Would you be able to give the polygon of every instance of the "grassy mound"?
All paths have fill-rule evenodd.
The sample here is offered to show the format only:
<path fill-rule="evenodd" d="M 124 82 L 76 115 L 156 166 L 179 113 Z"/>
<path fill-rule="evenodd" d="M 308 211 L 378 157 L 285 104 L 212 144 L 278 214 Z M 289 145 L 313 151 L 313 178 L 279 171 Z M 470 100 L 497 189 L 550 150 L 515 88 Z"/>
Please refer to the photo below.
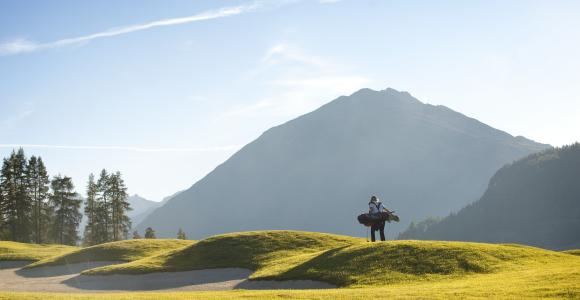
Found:
<path fill-rule="evenodd" d="M 319 233 L 292 231 L 257 231 L 219 235 L 204 240 L 185 248 L 167 252 L 154 256 L 124 264 L 93 269 L 85 272 L 85 274 L 137 274 L 155 272 L 182 271 L 199 269 L 233 267 L 246 268 L 254 270 L 260 270 L 267 266 L 282 268 L 301 263 L 303 259 L 327 250 L 359 243 L 360 239 L 350 237 Z"/>
<path fill-rule="evenodd" d="M 49 244 L 34 244 L 22 243 L 7 241 L 0 241 L 0 261 L 15 261 L 19 260 L 26 261 L 36 261 L 68 253 L 76 250 L 79 248 L 70 246 Z"/>
<path fill-rule="evenodd" d="M 333 299 L 408 298 L 431 298 L 438 299 L 463 298 L 580 298 L 580 256 L 572 255 L 579 251 L 556 252 L 527 246 L 456 242 L 428 241 L 391 241 L 384 243 L 368 243 L 361 239 L 328 234 L 291 231 L 259 231 L 219 235 L 196 243 L 184 241 L 166 240 L 141 240 L 112 243 L 88 248 L 71 253 L 76 258 L 84 250 L 102 254 L 106 260 L 125 260 L 131 262 L 84 271 L 90 274 L 130 274 L 228 267 L 240 267 L 255 270 L 252 279 L 309 279 L 329 282 L 345 288 L 328 290 L 262 291 L 186 292 L 91 294 L 12 293 L 0 293 L 0 298 L 41 299 L 58 299 L 65 296 L 72 299 L 213 299 L 236 298 L 261 299 Z M 141 253 L 132 252 L 139 248 L 143 249 L 152 245 L 147 243 L 159 245 Z M 170 243 L 185 243 L 179 247 Z"/>
<path fill-rule="evenodd" d="M 91 261 L 132 261 L 159 254 L 168 251 L 185 247 L 193 244 L 193 241 L 170 239 L 139 239 L 135 240 L 129 240 L 106 243 L 85 248 L 58 256 L 49 257 L 25 267 L 30 268 L 44 266 L 58 265 Z"/>
<path fill-rule="evenodd" d="M 457 242 L 413 241 L 396 241 L 387 243 L 362 243 L 346 247 L 329 250 L 285 272 L 264 277 L 274 279 L 309 279 L 326 281 L 342 286 L 363 286 L 393 284 L 412 281 L 428 281 L 457 278 L 472 274 L 484 274 L 496 272 L 503 270 L 509 265 L 523 264 L 530 260 L 538 259 L 538 256 L 551 256 L 550 252 L 534 248 L 511 245 L 499 245 Z"/>
<path fill-rule="evenodd" d="M 563 253 L 567 253 L 568 254 L 580 256 L 580 249 L 576 249 L 572 250 L 569 250 L 563 251 Z"/>
<path fill-rule="evenodd" d="M 430 282 L 463 278 L 467 275 L 490 274 L 524 269 L 530 265 L 548 264 L 570 258 L 570 255 L 526 246 L 457 242 L 419 241 L 393 241 L 385 243 L 368 243 L 361 239 L 328 234 L 291 231 L 258 231 L 220 235 L 199 242 L 191 246 L 123 264 L 103 267 L 85 271 L 85 274 L 135 274 L 155 272 L 181 271 L 212 268 L 237 267 L 255 270 L 250 279 L 267 279 L 280 280 L 307 279 L 324 281 L 343 287 L 381 286 L 412 282 Z"/>

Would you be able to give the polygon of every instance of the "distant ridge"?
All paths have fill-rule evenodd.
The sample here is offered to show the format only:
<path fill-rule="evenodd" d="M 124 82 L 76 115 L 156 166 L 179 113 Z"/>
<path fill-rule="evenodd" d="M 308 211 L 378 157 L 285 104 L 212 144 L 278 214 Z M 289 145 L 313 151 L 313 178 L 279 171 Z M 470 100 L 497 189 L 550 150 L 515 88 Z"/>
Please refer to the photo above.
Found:
<path fill-rule="evenodd" d="M 401 223 L 389 225 L 388 232 L 391 236 L 409 225 L 410 221 L 423 219 L 428 216 L 444 216 L 479 198 L 484 191 L 489 178 L 503 165 L 530 154 L 551 147 L 520 137 L 515 137 L 445 107 L 425 104 L 407 93 L 389 89 L 379 91 L 362 89 L 349 96 L 342 96 L 309 113 L 266 131 L 257 139 L 248 144 L 198 182 L 157 209 L 142 221 L 138 228 L 153 227 L 160 236 L 173 237 L 180 226 L 194 239 L 225 232 L 261 229 L 291 229 L 326 232 L 362 236 L 365 229 L 356 223 L 356 215 L 366 209 L 369 196 L 376 193 L 391 209 L 396 210 L 402 219 Z"/>
<path fill-rule="evenodd" d="M 440 221 L 426 221 L 412 226 L 400 235 L 400 239 L 430 239 L 472 241 L 503 243 L 519 243 L 555 249 L 580 249 L 580 143 L 561 148 L 551 149 L 531 155 L 501 168 L 491 179 L 487 190 L 478 201 L 447 217 Z"/>

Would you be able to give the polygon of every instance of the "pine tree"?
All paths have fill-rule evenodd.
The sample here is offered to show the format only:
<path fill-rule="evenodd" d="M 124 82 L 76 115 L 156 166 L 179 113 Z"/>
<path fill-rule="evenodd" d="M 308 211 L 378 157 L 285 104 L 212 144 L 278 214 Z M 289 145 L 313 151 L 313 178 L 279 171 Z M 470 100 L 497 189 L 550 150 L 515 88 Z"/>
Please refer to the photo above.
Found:
<path fill-rule="evenodd" d="M 8 159 L 4 159 L 2 169 L 0 173 L 3 197 L 3 211 L 5 227 L 8 232 L 8 239 L 21 242 L 30 242 L 31 238 L 31 204 L 27 194 L 26 173 L 26 158 L 21 147 L 17 152 L 13 151 Z"/>
<path fill-rule="evenodd" d="M 85 203 L 84 213 L 87 218 L 87 224 L 84 231 L 83 240 L 84 245 L 94 245 L 104 242 L 100 239 L 104 236 L 99 230 L 104 226 L 101 226 L 102 221 L 99 217 L 99 203 L 97 200 L 98 187 L 95 182 L 94 175 L 91 173 L 89 176 L 87 187 L 87 197 Z"/>
<path fill-rule="evenodd" d="M 127 238 L 131 225 L 130 218 L 125 214 L 131 210 L 130 205 L 127 200 L 128 198 L 127 189 L 121 176 L 121 173 L 117 171 L 116 173 L 110 175 L 108 183 L 108 192 L 110 196 L 111 217 L 112 229 L 112 239 L 116 241 Z"/>
<path fill-rule="evenodd" d="M 82 216 L 79 210 L 81 202 L 77 194 L 74 190 L 74 186 L 70 177 L 62 176 L 59 175 L 54 177 L 51 183 L 52 193 L 50 196 L 50 202 L 54 212 L 53 223 L 51 227 L 51 235 L 54 242 L 69 245 L 76 245 L 78 238 L 77 228 L 81 220 Z"/>
<path fill-rule="evenodd" d="M 177 239 L 187 240 L 185 239 L 187 239 L 186 236 L 185 232 L 180 228 L 179 229 L 177 235 Z"/>
<path fill-rule="evenodd" d="M 131 238 L 136 239 L 142 239 L 142 238 L 137 230 L 133 231 L 133 237 Z"/>
<path fill-rule="evenodd" d="M 131 222 L 126 213 L 131 210 L 128 200 L 127 189 L 123 180 L 120 172 L 110 174 L 103 168 L 96 183 L 94 181 L 94 176 L 90 175 L 87 191 L 87 198 L 85 208 L 85 213 L 88 219 L 88 223 L 85 229 L 85 234 L 84 243 L 88 245 L 92 245 L 111 241 L 115 241 L 129 238 L 129 231 L 131 227 Z"/>
<path fill-rule="evenodd" d="M 155 232 L 151 227 L 147 227 L 145 231 L 145 239 L 154 239 L 156 238 L 155 233 Z"/>
<path fill-rule="evenodd" d="M 48 201 L 49 180 L 47 172 L 42 159 L 33 156 L 29 159 L 26 171 L 27 188 L 28 200 L 29 198 L 31 203 L 32 237 L 32 241 L 36 243 L 43 243 L 47 236 L 47 230 L 51 217 L 51 212 L 49 208 Z"/>
<path fill-rule="evenodd" d="M 98 236 L 97 240 L 100 243 L 110 242 L 111 232 L 110 226 L 111 222 L 110 206 L 111 207 L 109 196 L 110 196 L 109 189 L 109 175 L 105 169 L 103 169 L 97 182 L 97 197 L 96 216 L 98 219 L 97 225 L 98 227 Z"/>
<path fill-rule="evenodd" d="M 2 177 L 0 177 L 0 240 L 3 240 L 7 238 L 7 227 L 5 221 L 5 209 L 6 203 L 4 199 L 4 193 L 2 189 L 3 184 L 2 183 Z"/>

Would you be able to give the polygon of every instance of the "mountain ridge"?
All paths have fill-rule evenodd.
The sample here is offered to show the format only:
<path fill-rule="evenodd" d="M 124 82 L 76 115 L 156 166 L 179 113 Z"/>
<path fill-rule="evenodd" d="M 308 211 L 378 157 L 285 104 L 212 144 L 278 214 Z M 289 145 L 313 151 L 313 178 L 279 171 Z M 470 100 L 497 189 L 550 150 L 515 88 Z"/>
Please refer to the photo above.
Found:
<path fill-rule="evenodd" d="M 428 239 L 469 241 L 499 243 L 518 243 L 553 249 L 577 249 L 580 245 L 580 187 L 580 143 L 572 145 L 540 151 L 500 168 L 490 180 L 486 191 L 479 200 L 440 220 L 428 220 L 412 225 L 398 236 L 402 239 Z"/>
<path fill-rule="evenodd" d="M 148 216 L 138 227 L 152 226 L 160 236 L 172 236 L 179 226 L 195 238 L 231 231 L 266 229 L 289 229 L 322 231 L 343 234 L 360 235 L 361 229 L 353 217 L 366 207 L 367 197 L 374 193 L 386 199 L 387 205 L 401 213 L 403 224 L 393 224 L 391 230 L 398 231 L 412 220 L 430 215 L 444 215 L 477 199 L 485 189 L 488 178 L 504 164 L 550 146 L 533 142 L 528 146 L 507 133 L 447 108 L 423 103 L 406 92 L 399 92 L 391 88 L 380 91 L 362 89 L 349 96 L 341 96 L 313 111 L 269 129 L 241 149 L 188 189 Z M 320 219 L 321 212 L 332 213 L 337 224 Z M 223 220 L 216 223 L 214 218 L 222 216 Z M 333 201 L 332 206 L 327 206 L 326 201 Z"/>

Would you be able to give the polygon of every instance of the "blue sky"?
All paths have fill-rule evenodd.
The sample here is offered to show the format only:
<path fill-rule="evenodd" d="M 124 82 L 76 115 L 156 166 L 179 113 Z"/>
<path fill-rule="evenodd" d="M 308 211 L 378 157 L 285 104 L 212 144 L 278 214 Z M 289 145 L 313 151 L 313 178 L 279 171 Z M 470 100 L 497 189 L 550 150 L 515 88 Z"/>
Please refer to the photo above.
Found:
<path fill-rule="evenodd" d="M 335 98 L 362 88 L 406 90 L 424 102 L 444 105 L 507 132 L 554 145 L 568 144 L 580 140 L 580 1 L 366 1 L 362 0 L 215 1 L 183 1 L 0 1 L 0 155 L 8 156 L 12 145 L 24 145 L 28 155 L 42 155 L 51 174 L 62 173 L 73 177 L 79 191 L 83 192 L 88 174 L 104 168 L 122 171 L 131 192 L 155 200 L 191 185 L 268 128 L 310 111 Z"/>

